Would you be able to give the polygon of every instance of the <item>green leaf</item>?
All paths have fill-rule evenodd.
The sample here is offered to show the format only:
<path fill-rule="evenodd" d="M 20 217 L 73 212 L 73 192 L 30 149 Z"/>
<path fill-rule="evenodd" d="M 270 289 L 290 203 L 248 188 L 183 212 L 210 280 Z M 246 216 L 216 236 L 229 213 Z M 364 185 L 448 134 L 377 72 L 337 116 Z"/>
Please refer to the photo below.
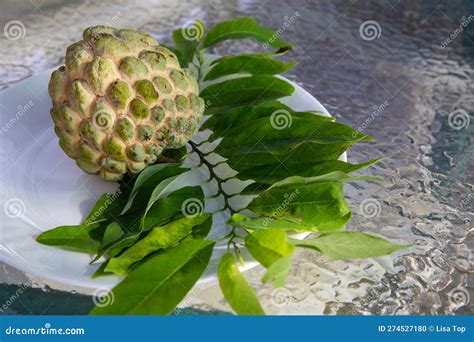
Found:
<path fill-rule="evenodd" d="M 155 227 L 165 225 L 173 219 L 177 219 L 183 217 L 182 207 L 184 202 L 189 199 L 192 198 L 196 199 L 204 203 L 204 195 L 201 186 L 197 186 L 195 187 L 186 187 L 179 189 L 156 201 L 154 203 L 147 213 L 144 220 L 144 232 Z"/>
<path fill-rule="evenodd" d="M 318 176 L 311 177 L 307 177 L 295 176 L 288 177 L 271 185 L 269 188 L 270 189 L 277 187 L 293 187 L 303 185 L 308 185 L 316 183 L 331 182 L 352 182 L 360 180 L 373 181 L 381 181 L 382 179 L 378 177 L 368 176 L 351 176 L 341 171 L 336 171 Z"/>
<path fill-rule="evenodd" d="M 273 184 L 287 178 L 295 175 L 304 177 L 319 176 L 337 171 L 348 173 L 354 172 L 379 162 L 380 158 L 372 159 L 362 163 L 357 164 L 353 164 L 338 160 L 327 160 L 318 162 L 314 162 L 311 158 L 310 151 L 307 160 L 295 160 L 291 158 L 284 163 L 260 165 L 256 167 L 245 168 L 239 172 L 238 178 L 243 179 L 251 179 L 256 181 L 256 183 L 249 185 L 245 190 L 246 193 L 257 192 L 264 190 Z"/>
<path fill-rule="evenodd" d="M 304 224 L 288 221 L 281 219 L 276 219 L 272 217 L 263 217 L 251 218 L 247 216 L 240 214 L 236 213 L 232 215 L 229 224 L 236 226 L 241 227 L 252 229 L 264 229 L 275 228 L 287 230 L 302 231 L 311 231 L 314 229 L 311 225 L 305 226 Z"/>
<path fill-rule="evenodd" d="M 353 144 L 363 140 L 371 140 L 368 136 L 358 133 L 348 126 L 330 121 L 330 119 L 307 112 L 295 112 L 274 103 L 267 106 L 256 106 L 248 111 L 233 110 L 229 119 L 228 115 L 211 117 L 205 125 L 215 130 L 212 138 L 224 137 L 214 151 L 227 159 L 227 163 L 234 169 L 239 172 L 238 179 L 256 179 L 256 184 L 249 186 L 245 193 L 253 193 L 266 188 L 273 183 L 293 175 L 310 176 L 327 173 L 338 167 L 348 171 L 352 171 L 371 164 L 374 160 L 358 165 L 354 165 L 338 161 L 339 156 Z M 273 113 L 278 113 L 287 118 L 289 127 L 285 129 L 276 129 L 272 117 Z M 216 123 L 219 119 L 223 123 Z"/>
<path fill-rule="evenodd" d="M 100 247 L 95 257 L 91 262 L 92 263 L 96 262 L 102 256 L 106 254 L 110 256 L 114 256 L 118 254 L 124 248 L 134 243 L 133 237 L 138 238 L 141 232 L 140 227 L 141 217 L 142 213 L 139 211 L 134 211 L 132 212 L 128 212 L 116 218 L 114 222 L 118 225 L 123 232 L 118 239 L 113 240 L 111 239 L 103 239 Z M 110 236 L 118 232 L 118 228 L 112 226 Z"/>
<path fill-rule="evenodd" d="M 207 86 L 200 95 L 204 100 L 207 105 L 206 114 L 215 113 L 211 110 L 217 111 L 224 110 L 234 106 L 239 106 L 271 100 L 291 95 L 294 90 L 293 86 L 286 81 L 271 75 L 260 75 L 256 76 L 251 76 L 232 79 Z"/>
<path fill-rule="evenodd" d="M 327 145 L 334 145 L 338 154 L 334 154 L 334 149 L 330 152 L 334 155 L 332 159 L 337 159 L 341 153 L 351 145 L 362 140 L 370 140 L 370 137 L 357 132 L 346 125 L 330 121 L 320 116 L 307 113 L 300 113 L 296 116 L 291 116 L 291 113 L 280 112 L 275 117 L 257 117 L 250 121 L 239 123 L 228 129 L 224 138 L 217 148 L 216 152 L 230 159 L 242 159 L 242 157 L 248 156 L 245 160 L 252 159 L 260 153 L 267 154 L 272 153 L 279 156 L 288 155 L 297 147 L 303 144 L 313 144 L 312 148 L 319 149 L 332 148 Z M 278 129 L 278 115 L 285 120 L 287 128 Z M 323 156 L 328 156 L 326 151 Z M 239 164 L 237 161 L 232 163 Z"/>
<path fill-rule="evenodd" d="M 113 219 L 121 214 L 128 200 L 134 181 L 130 179 L 125 179 L 120 182 L 120 186 L 118 190 L 114 193 L 110 194 L 106 193 L 101 195 L 96 202 L 91 210 L 89 214 L 83 222 L 86 223 L 90 223 Z"/>
<path fill-rule="evenodd" d="M 302 135 L 300 144 L 296 143 L 288 146 L 288 151 L 281 154 L 269 151 L 263 151 L 254 153 L 233 155 L 229 152 L 224 152 L 230 155 L 226 162 L 234 169 L 239 172 L 238 178 L 243 179 L 254 179 L 265 188 L 269 185 L 293 175 L 298 175 L 306 177 L 320 175 L 324 174 L 323 170 L 319 173 L 319 167 L 324 168 L 325 163 L 333 160 L 337 160 L 354 142 L 348 142 L 346 143 L 338 142 L 326 144 L 307 141 Z M 262 170 L 272 170 L 268 173 L 262 173 L 258 176 L 258 171 L 261 167 Z M 274 149 L 268 142 L 264 145 Z M 290 166 L 287 171 L 286 165 Z M 254 184 L 252 188 L 257 187 Z M 295 173 L 291 172 L 295 169 Z M 256 174 L 257 177 L 253 178 Z"/>
<path fill-rule="evenodd" d="M 203 222 L 192 229 L 192 237 L 195 239 L 206 239 L 211 229 L 212 225 L 212 215 L 209 215 L 207 219 Z"/>
<path fill-rule="evenodd" d="M 108 218 L 104 217 L 104 212 L 108 202 L 110 201 L 110 198 L 111 194 L 105 193 L 99 197 L 88 215 L 83 222 L 99 222 L 107 219 Z"/>
<path fill-rule="evenodd" d="M 227 163 L 234 169 L 239 172 L 238 179 L 252 179 L 257 182 L 246 189 L 247 193 L 254 193 L 265 188 L 274 183 L 290 176 L 297 175 L 307 177 L 320 175 L 338 170 L 345 172 L 352 172 L 375 163 L 378 159 L 371 160 L 360 164 L 351 164 L 337 160 L 344 151 L 357 142 L 372 139 L 368 136 L 363 135 L 349 127 L 339 123 L 333 122 L 333 118 L 317 115 L 312 112 L 296 112 L 287 106 L 275 101 L 262 104 L 232 109 L 220 115 L 213 115 L 205 122 L 202 128 L 213 130 L 210 140 L 223 138 L 217 147 L 215 151 L 227 159 Z"/>
<path fill-rule="evenodd" d="M 106 266 L 107 266 L 107 261 L 103 263 L 102 263 L 93 275 L 92 274 L 92 279 L 95 279 L 100 277 L 109 276 L 115 276 L 113 273 L 104 271 Z"/>
<path fill-rule="evenodd" d="M 232 56 L 226 56 L 216 60 L 211 63 L 212 68 L 205 76 L 204 81 L 213 80 L 223 76 L 234 74 L 247 73 L 254 75 L 271 75 L 282 74 L 289 70 L 297 64 L 297 62 L 285 63 L 276 59 L 270 58 L 276 54 L 259 53 L 261 54 L 251 54 Z"/>
<path fill-rule="evenodd" d="M 126 212 L 131 215 L 122 215 L 122 221 L 116 220 L 125 232 L 119 240 L 109 245 L 104 247 L 94 260 L 97 260 L 102 254 L 109 253 L 109 255 L 114 255 L 122 249 L 131 245 L 136 241 L 144 230 L 147 223 L 146 218 L 149 211 L 158 200 L 163 193 L 175 179 L 178 175 L 186 170 L 174 164 L 159 164 L 145 168 L 139 176 L 132 191 L 131 197 L 135 195 L 130 209 Z M 145 174 L 141 179 L 140 177 L 145 172 Z M 148 171 L 149 168 L 153 168 L 152 170 Z"/>
<path fill-rule="evenodd" d="M 283 220 L 301 224 L 303 229 L 307 230 L 324 232 L 341 230 L 350 218 L 351 213 L 343 195 L 343 183 L 338 181 L 330 181 L 310 184 L 274 187 L 264 191 L 251 201 L 247 208 L 264 217 L 268 217 L 277 220 Z"/>
<path fill-rule="evenodd" d="M 250 38 L 267 45 L 282 50 L 290 49 L 292 44 L 280 38 L 277 33 L 267 28 L 260 26 L 254 18 L 247 17 L 245 18 L 240 18 L 221 22 L 214 26 L 207 34 L 204 40 L 204 47 L 207 48 L 223 41 L 233 39 L 245 39 Z"/>
<path fill-rule="evenodd" d="M 187 151 L 186 146 L 183 146 L 179 148 L 173 148 L 165 149 L 160 156 L 160 159 L 166 158 L 170 160 L 171 161 L 169 162 L 174 161 L 178 163 L 181 162 L 185 159 L 187 155 Z"/>
<path fill-rule="evenodd" d="M 266 283 L 269 281 L 273 281 L 274 287 L 281 287 L 285 286 L 287 275 L 291 265 L 292 254 L 291 254 L 277 260 L 272 264 L 268 268 L 266 272 L 262 278 L 262 283 Z"/>
<path fill-rule="evenodd" d="M 126 232 L 118 242 L 107 246 L 103 245 L 102 253 L 97 256 L 100 256 L 106 252 L 109 256 L 114 256 L 120 253 L 123 248 L 130 246 L 139 239 L 141 234 L 155 227 L 165 225 L 171 221 L 183 217 L 182 207 L 184 202 L 190 198 L 194 198 L 204 203 L 204 195 L 200 186 L 195 187 L 185 187 L 170 193 L 167 196 L 157 199 L 144 216 L 144 208 L 119 216 L 118 221 L 124 231 Z"/>
<path fill-rule="evenodd" d="M 227 131 L 231 128 L 248 123 L 256 119 L 265 118 L 271 118 L 271 116 L 274 112 L 283 111 L 287 112 L 292 116 L 298 116 L 302 115 L 309 120 L 318 120 L 315 122 L 311 122 L 311 124 L 317 124 L 319 120 L 332 121 L 335 119 L 327 116 L 323 116 L 321 112 L 313 111 L 305 111 L 299 112 L 294 110 L 277 100 L 270 100 L 265 102 L 238 107 L 217 113 L 211 117 L 202 125 L 202 129 L 211 129 L 214 133 L 210 140 L 225 136 Z M 313 116 L 307 116 L 307 114 L 311 114 Z"/>
<path fill-rule="evenodd" d="M 294 246 L 288 243 L 286 233 L 283 229 L 277 228 L 266 228 L 268 229 L 255 231 L 246 237 L 245 244 L 252 256 L 265 267 L 268 269 L 262 279 L 264 283 L 270 280 L 274 280 L 274 287 L 283 287 L 286 281 L 286 276 L 289 270 L 291 263 L 291 256 L 295 250 Z"/>
<path fill-rule="evenodd" d="M 144 206 L 146 209 L 150 203 L 150 198 L 154 192 L 156 187 L 159 187 L 161 182 L 171 177 L 176 176 L 188 170 L 188 169 L 180 167 L 180 164 L 165 163 L 163 164 L 159 164 L 151 165 L 142 170 L 137 177 L 130 195 L 130 199 L 128 205 L 130 205 L 129 211 L 143 210 Z"/>
<path fill-rule="evenodd" d="M 388 241 L 378 237 L 359 232 L 336 232 L 330 233 L 322 234 L 316 238 L 308 240 L 302 240 L 290 239 L 290 242 L 299 247 L 303 247 L 315 249 L 333 260 L 343 259 L 368 258 L 390 254 L 396 251 L 410 247 L 407 245 L 396 245 Z"/>
<path fill-rule="evenodd" d="M 102 240 L 102 245 L 106 246 L 120 238 L 123 234 L 124 233 L 119 223 L 115 222 L 111 222 L 107 227 L 105 230 Z"/>
<path fill-rule="evenodd" d="M 240 272 L 234 258 L 231 253 L 227 253 L 223 255 L 219 264 L 217 273 L 220 287 L 225 298 L 235 312 L 241 315 L 264 315 L 265 313 L 260 304 L 253 290 L 246 280 Z"/>
<path fill-rule="evenodd" d="M 125 251 L 119 256 L 110 259 L 105 269 L 106 272 L 112 272 L 118 275 L 123 275 L 127 274 L 129 269 L 132 265 L 146 257 L 148 255 L 161 249 L 168 248 L 181 240 L 185 237 L 191 234 L 193 227 L 202 224 L 210 215 L 204 213 L 196 217 L 187 217 L 174 221 L 163 226 L 154 228 L 147 235 Z"/>
<path fill-rule="evenodd" d="M 100 222 L 98 223 L 84 224 L 73 226 L 60 226 L 42 233 L 36 238 L 36 241 L 44 245 L 60 247 L 64 249 L 85 253 L 96 253 L 100 245 L 100 237 L 108 223 Z"/>
<path fill-rule="evenodd" d="M 270 267 L 274 262 L 283 257 L 292 254 L 295 247 L 287 242 L 287 235 L 284 230 L 276 228 L 270 228 L 268 229 L 255 231 L 246 237 L 245 242 L 246 247 L 254 258 L 266 268 Z"/>
<path fill-rule="evenodd" d="M 112 290 L 114 300 L 110 305 L 101 307 L 97 306 L 91 311 L 91 315 L 159 315 L 170 314 L 200 277 L 207 266 L 215 242 L 206 240 L 189 240 L 153 256 L 136 268 L 118 285 Z"/>
<path fill-rule="evenodd" d="M 274 228 L 298 231 L 336 231 L 342 229 L 350 218 L 351 214 L 343 195 L 343 182 L 364 179 L 374 180 L 378 178 L 366 177 L 352 177 L 342 172 L 337 171 L 319 176 L 306 178 L 297 176 L 289 177 L 272 185 L 266 190 L 262 192 L 250 202 L 247 208 L 262 216 L 256 218 L 252 218 L 239 214 L 234 214 L 231 218 L 230 223 L 237 226 L 253 229 L 266 230 Z"/>
<path fill-rule="evenodd" d="M 176 179 L 179 176 L 177 175 L 165 179 L 158 183 L 151 194 L 143 214 L 143 221 L 144 219 L 150 209 L 154 204 Z"/>
<path fill-rule="evenodd" d="M 203 36 L 205 29 L 205 25 L 201 20 L 196 19 L 193 25 L 186 26 L 174 31 L 173 32 L 172 36 L 176 46 L 176 48 L 179 52 L 180 62 L 183 67 L 187 67 L 189 63 L 191 63 L 198 46 L 199 41 L 203 38 Z"/>

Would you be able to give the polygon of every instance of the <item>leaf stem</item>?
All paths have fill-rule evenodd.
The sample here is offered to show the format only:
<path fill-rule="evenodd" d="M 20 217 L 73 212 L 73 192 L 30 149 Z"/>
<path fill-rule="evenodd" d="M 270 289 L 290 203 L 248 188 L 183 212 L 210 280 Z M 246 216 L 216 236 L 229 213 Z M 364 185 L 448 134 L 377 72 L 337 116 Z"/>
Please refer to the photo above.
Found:
<path fill-rule="evenodd" d="M 217 175 L 214 169 L 214 165 L 207 160 L 206 154 L 199 149 L 197 144 L 192 141 L 188 142 L 192 149 L 198 156 L 202 164 L 203 164 L 208 168 L 210 175 L 209 180 L 214 179 L 216 180 L 218 188 L 218 193 L 221 193 L 224 197 L 224 210 L 228 209 L 232 215 L 238 211 L 233 209 L 229 202 L 230 196 L 225 191 L 223 187 L 223 183 L 227 181 L 218 175 Z"/>
<path fill-rule="evenodd" d="M 204 62 L 204 60 L 203 51 L 197 48 L 195 55 L 199 63 L 200 64 L 196 67 L 198 72 L 197 78 L 199 83 L 203 80 L 202 69 Z"/>
<path fill-rule="evenodd" d="M 206 158 L 206 154 L 201 150 L 199 149 L 199 145 L 192 141 L 189 141 L 188 143 L 193 151 L 197 154 L 200 160 L 201 164 L 205 165 L 209 171 L 210 176 L 208 180 L 209 181 L 213 179 L 217 181 L 218 193 L 214 196 L 216 197 L 221 194 L 223 195 L 224 199 L 224 207 L 221 211 L 229 210 L 231 215 L 239 211 L 236 210 L 230 205 L 229 200 L 234 195 L 230 195 L 225 192 L 223 185 L 228 179 L 223 178 L 218 175 L 217 174 L 214 169 L 214 165 Z M 235 247 L 237 245 L 234 241 L 235 238 L 243 239 L 244 237 L 238 235 L 236 231 L 237 227 L 232 225 L 232 231 L 223 238 L 229 238 L 227 246 L 229 250 L 231 245 Z M 241 229 L 245 232 L 248 233 L 245 229 Z"/>

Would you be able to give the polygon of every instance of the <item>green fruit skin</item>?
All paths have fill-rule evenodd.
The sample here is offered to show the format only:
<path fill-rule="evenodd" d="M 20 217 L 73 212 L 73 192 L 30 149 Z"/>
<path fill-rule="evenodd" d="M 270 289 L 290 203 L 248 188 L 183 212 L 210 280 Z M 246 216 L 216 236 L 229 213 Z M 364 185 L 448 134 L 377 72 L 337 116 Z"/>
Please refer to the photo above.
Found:
<path fill-rule="evenodd" d="M 84 29 L 82 40 L 69 46 L 66 51 L 65 64 L 51 74 L 48 91 L 53 103 L 51 114 L 60 147 L 85 172 L 98 175 L 108 181 L 118 181 L 126 174 L 136 174 L 148 165 L 155 163 L 164 150 L 184 146 L 196 132 L 204 110 L 204 102 L 199 96 L 198 84 L 190 70 L 181 68 L 174 53 L 160 45 L 147 33 L 131 29 L 117 29 L 107 26 L 101 25 Z"/>

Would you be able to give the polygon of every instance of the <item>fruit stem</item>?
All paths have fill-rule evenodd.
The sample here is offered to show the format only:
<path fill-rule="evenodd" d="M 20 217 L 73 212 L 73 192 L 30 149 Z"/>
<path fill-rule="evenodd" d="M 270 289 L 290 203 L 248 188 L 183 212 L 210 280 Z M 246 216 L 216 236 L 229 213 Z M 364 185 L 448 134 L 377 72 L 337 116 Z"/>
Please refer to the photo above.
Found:
<path fill-rule="evenodd" d="M 161 155 L 157 157 L 157 163 L 176 163 L 176 159 L 175 161 L 174 159 Z"/>

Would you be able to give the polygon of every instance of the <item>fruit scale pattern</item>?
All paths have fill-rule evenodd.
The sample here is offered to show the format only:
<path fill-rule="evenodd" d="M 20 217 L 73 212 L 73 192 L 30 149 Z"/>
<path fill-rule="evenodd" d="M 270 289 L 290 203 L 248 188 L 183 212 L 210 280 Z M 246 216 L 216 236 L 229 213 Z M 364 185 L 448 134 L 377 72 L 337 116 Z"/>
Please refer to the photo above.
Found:
<path fill-rule="evenodd" d="M 183 147 L 195 134 L 204 109 L 204 102 L 199 96 L 198 84 L 190 71 L 181 67 L 174 53 L 159 44 L 149 34 L 132 29 L 117 29 L 105 26 L 96 26 L 85 29 L 82 40 L 69 46 L 66 52 L 65 65 L 53 72 L 49 84 L 49 93 L 53 102 L 51 113 L 60 146 L 68 156 L 75 160 L 78 166 L 87 173 L 98 174 L 105 180 L 114 181 L 121 180 L 126 173 L 135 174 L 148 165 L 156 162 L 165 149 Z"/>

